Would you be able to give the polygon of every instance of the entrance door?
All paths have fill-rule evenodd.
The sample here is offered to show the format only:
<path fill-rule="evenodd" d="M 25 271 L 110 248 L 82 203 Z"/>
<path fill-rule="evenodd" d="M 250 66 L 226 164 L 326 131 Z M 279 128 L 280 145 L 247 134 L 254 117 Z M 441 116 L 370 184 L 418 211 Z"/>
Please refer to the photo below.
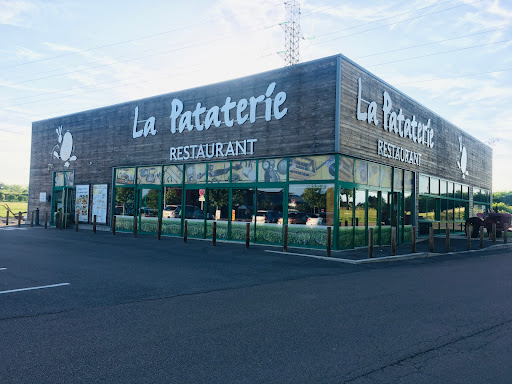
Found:
<path fill-rule="evenodd" d="M 158 219 L 161 217 L 162 197 L 161 189 L 159 187 L 155 188 L 149 187 L 140 187 L 137 191 L 138 222 L 138 231 L 142 233 L 156 233 L 158 229 Z"/>
<path fill-rule="evenodd" d="M 53 216 L 53 222 L 56 226 L 61 225 L 62 228 L 67 228 L 74 223 L 73 190 L 72 188 L 61 188 L 63 189 L 54 190 Z M 60 215 L 60 225 L 57 221 L 57 213 L 61 214 Z"/>
<path fill-rule="evenodd" d="M 403 208 L 402 193 L 398 192 L 393 192 L 393 213 L 391 226 L 396 228 L 396 236 L 397 244 L 401 244 L 403 237 L 402 238 L 403 232 Z"/>

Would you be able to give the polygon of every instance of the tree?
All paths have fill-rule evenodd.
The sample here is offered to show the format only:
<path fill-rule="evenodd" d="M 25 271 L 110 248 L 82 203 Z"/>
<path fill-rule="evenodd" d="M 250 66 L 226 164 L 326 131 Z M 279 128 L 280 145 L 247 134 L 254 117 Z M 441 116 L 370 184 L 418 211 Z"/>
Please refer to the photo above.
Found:
<path fill-rule="evenodd" d="M 322 193 L 322 187 L 308 187 L 304 189 L 303 195 L 301 195 L 305 203 L 312 207 L 313 207 L 313 213 L 316 213 L 316 208 L 324 208 L 325 210 L 326 204 L 326 194 Z"/>

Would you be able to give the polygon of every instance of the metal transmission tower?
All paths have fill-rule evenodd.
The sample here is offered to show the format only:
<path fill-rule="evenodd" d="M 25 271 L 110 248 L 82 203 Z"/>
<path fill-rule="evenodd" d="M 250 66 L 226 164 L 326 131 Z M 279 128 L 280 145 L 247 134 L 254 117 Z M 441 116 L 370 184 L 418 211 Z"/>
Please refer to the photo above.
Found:
<path fill-rule="evenodd" d="M 299 47 L 299 42 L 303 37 L 300 25 L 300 5 L 298 0 L 288 0 L 284 2 L 286 11 L 286 21 L 280 24 L 286 33 L 285 40 L 285 51 L 280 53 L 284 60 L 285 60 L 286 66 L 291 66 L 300 62 Z"/>

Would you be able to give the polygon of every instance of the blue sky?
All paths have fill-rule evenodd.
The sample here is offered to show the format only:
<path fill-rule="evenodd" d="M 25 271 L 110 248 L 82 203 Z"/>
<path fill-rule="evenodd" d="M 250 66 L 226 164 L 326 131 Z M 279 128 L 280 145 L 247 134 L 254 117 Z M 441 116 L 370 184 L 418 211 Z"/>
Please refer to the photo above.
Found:
<path fill-rule="evenodd" d="M 284 50 L 284 32 L 279 24 L 286 19 L 283 1 L 264 0 L 260 1 L 230 0 L 204 1 L 80 1 L 0 0 L 0 182 L 28 184 L 29 170 L 31 122 L 39 120 L 239 77 L 281 67 L 285 64 L 277 52 Z M 304 36 L 300 46 L 301 60 L 307 61 L 339 53 L 343 54 L 480 140 L 493 144 L 493 191 L 512 190 L 510 155 L 512 148 L 512 35 L 512 1 L 476 0 L 392 0 L 388 1 L 324 0 L 301 0 L 301 25 Z"/>

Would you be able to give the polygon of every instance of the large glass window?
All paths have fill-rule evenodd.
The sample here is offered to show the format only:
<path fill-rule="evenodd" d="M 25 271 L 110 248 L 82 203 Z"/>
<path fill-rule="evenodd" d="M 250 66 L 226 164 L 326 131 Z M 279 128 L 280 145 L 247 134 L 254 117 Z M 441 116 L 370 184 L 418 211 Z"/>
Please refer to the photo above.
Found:
<path fill-rule="evenodd" d="M 326 238 L 327 231 L 326 228 L 334 224 L 334 184 L 296 184 L 289 186 L 288 209 L 288 221 L 289 227 L 288 238 L 289 244 L 308 246 L 320 246 L 324 247 L 327 243 Z"/>
<path fill-rule="evenodd" d="M 138 196 L 138 202 L 140 221 L 139 231 L 147 233 L 156 233 L 158 229 L 158 220 L 160 212 L 160 195 L 161 191 L 160 188 L 142 188 L 137 190 Z"/>
<path fill-rule="evenodd" d="M 183 216 L 187 220 L 188 232 L 188 236 L 204 238 L 205 234 L 204 225 L 205 189 L 186 189 L 185 199 L 186 203 L 185 210 L 182 206 L 179 212 L 179 217 Z"/>
<path fill-rule="evenodd" d="M 365 161 L 356 159 L 355 162 L 355 183 L 360 184 L 366 185 L 368 182 L 368 163 Z"/>
<path fill-rule="evenodd" d="M 378 192 L 374 191 L 368 191 L 368 228 L 374 228 L 374 241 L 377 245 L 380 241 L 378 228 L 379 224 L 378 218 L 379 210 L 379 203 Z"/>
<path fill-rule="evenodd" d="M 380 165 L 372 163 L 369 163 L 368 167 L 369 171 L 368 185 L 378 187 L 380 186 Z"/>
<path fill-rule="evenodd" d="M 207 225 L 207 237 L 211 237 L 212 235 L 213 222 L 216 221 L 217 231 L 216 235 L 218 239 L 228 239 L 228 230 L 229 210 L 228 206 L 229 202 L 229 189 L 208 189 Z"/>
<path fill-rule="evenodd" d="M 257 211 L 253 219 L 256 224 L 256 241 L 282 244 L 283 202 L 283 188 L 258 188 L 257 193 Z"/>
<path fill-rule="evenodd" d="M 206 179 L 206 174 L 207 168 L 206 170 L 207 164 L 185 164 L 185 184 L 192 184 L 205 183 Z"/>
<path fill-rule="evenodd" d="M 414 187 L 414 173 L 410 171 L 404 171 L 404 190 L 407 191 L 413 191 Z"/>
<path fill-rule="evenodd" d="M 354 182 L 354 159 L 347 157 L 343 156 L 339 156 L 339 180 L 342 181 L 350 182 Z"/>
<path fill-rule="evenodd" d="M 403 189 L 403 178 L 404 180 L 403 172 L 404 174 L 403 170 L 395 168 L 394 171 L 394 175 L 393 188 L 395 192 L 401 192 Z"/>
<path fill-rule="evenodd" d="M 289 173 L 289 180 L 292 181 L 317 180 L 333 180 L 335 177 L 335 155 L 327 155 L 325 156 L 318 156 L 300 157 L 290 158 Z"/>
<path fill-rule="evenodd" d="M 392 188 L 392 168 L 387 166 L 381 166 L 381 187 L 386 188 Z"/>
<path fill-rule="evenodd" d="M 135 168 L 118 168 L 120 169 L 116 169 L 116 173 L 115 184 L 118 185 L 134 185 L 135 183 Z"/>
<path fill-rule="evenodd" d="M 252 182 L 252 183 L 256 182 L 256 160 L 246 160 L 242 161 L 234 161 L 232 164 L 232 183 L 245 182 Z"/>
<path fill-rule="evenodd" d="M 444 180 L 440 180 L 440 194 L 442 197 L 446 197 L 447 195 L 447 182 Z"/>
<path fill-rule="evenodd" d="M 355 222 L 356 230 L 355 228 L 354 246 L 362 246 L 366 245 L 366 190 L 355 190 Z"/>
<path fill-rule="evenodd" d="M 381 209 L 380 222 L 381 226 L 379 240 L 379 244 L 386 245 L 391 244 L 391 228 L 392 206 L 392 193 L 388 192 L 381 192 Z"/>
<path fill-rule="evenodd" d="M 439 195 L 439 179 L 432 177 L 430 179 L 430 194 L 437 195 Z"/>
<path fill-rule="evenodd" d="M 249 188 L 251 189 L 232 189 L 232 210 L 231 239 L 236 240 L 245 241 L 246 235 L 246 223 L 252 222 L 250 230 L 250 238 L 252 242 L 254 239 L 254 229 L 255 223 L 252 219 L 255 212 L 255 189 Z"/>
<path fill-rule="evenodd" d="M 225 183 L 229 182 L 230 174 L 230 162 L 221 162 L 217 163 L 212 163 L 208 165 L 208 183 Z"/>
<path fill-rule="evenodd" d="M 286 182 L 287 168 L 287 158 L 281 158 L 279 159 L 264 159 L 258 161 L 258 182 Z"/>
<path fill-rule="evenodd" d="M 160 185 L 162 180 L 162 168 L 159 166 L 155 167 L 139 167 L 137 170 L 137 181 L 138 185 L 143 184 Z"/>
<path fill-rule="evenodd" d="M 183 165 L 171 165 L 167 166 L 164 166 L 164 174 L 163 183 L 166 184 L 182 184 L 183 182 Z"/>
<path fill-rule="evenodd" d="M 114 191 L 115 195 L 114 202 L 114 214 L 116 217 L 116 229 L 121 230 L 133 231 L 134 214 L 135 206 L 135 188 L 131 187 L 116 187 Z"/>
<path fill-rule="evenodd" d="M 428 194 L 429 192 L 429 177 L 424 175 L 419 174 L 419 193 L 422 194 Z"/>
<path fill-rule="evenodd" d="M 354 190 L 346 188 L 340 188 L 339 197 L 340 201 L 339 212 L 339 221 L 340 219 L 339 228 L 339 238 L 338 242 L 340 248 L 351 248 L 353 245 L 353 228 L 354 220 L 353 216 L 354 212 Z"/>
<path fill-rule="evenodd" d="M 165 187 L 164 190 L 163 200 L 162 221 L 162 233 L 166 234 L 181 235 L 181 220 L 180 215 L 182 200 L 182 187 Z"/>

